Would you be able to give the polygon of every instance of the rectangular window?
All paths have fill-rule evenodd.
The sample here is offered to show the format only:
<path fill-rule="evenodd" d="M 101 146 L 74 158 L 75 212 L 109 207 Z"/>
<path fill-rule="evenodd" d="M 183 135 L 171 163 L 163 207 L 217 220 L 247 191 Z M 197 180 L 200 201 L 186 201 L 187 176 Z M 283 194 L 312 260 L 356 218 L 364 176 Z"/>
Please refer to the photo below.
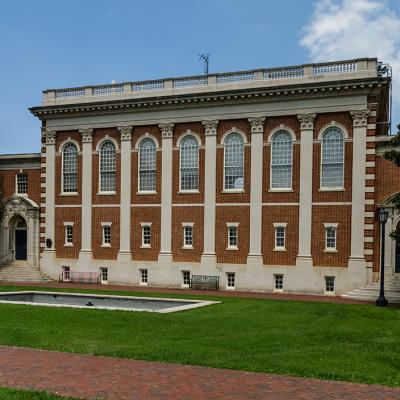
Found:
<path fill-rule="evenodd" d="M 145 285 L 147 285 L 148 281 L 148 270 L 146 269 L 140 269 L 140 284 Z"/>
<path fill-rule="evenodd" d="M 101 281 L 103 283 L 104 283 L 108 282 L 108 268 L 104 267 L 102 267 L 101 269 L 100 267 Z"/>
<path fill-rule="evenodd" d="M 227 288 L 235 288 L 235 273 L 227 273 Z"/>
<path fill-rule="evenodd" d="M 17 174 L 17 194 L 27 194 L 28 188 L 28 179 L 27 174 Z"/>
<path fill-rule="evenodd" d="M 184 232 L 184 243 L 183 247 L 186 248 L 193 248 L 193 226 L 191 225 L 185 225 L 183 226 Z"/>
<path fill-rule="evenodd" d="M 142 247 L 151 247 L 151 226 L 149 225 L 142 225 Z"/>
<path fill-rule="evenodd" d="M 69 281 L 70 279 L 70 267 L 68 266 L 63 266 L 62 269 L 63 277 L 63 281 Z"/>
<path fill-rule="evenodd" d="M 275 290 L 283 290 L 283 274 L 276 274 L 274 275 L 275 283 Z"/>
<path fill-rule="evenodd" d="M 190 284 L 190 271 L 182 271 L 182 282 L 183 286 L 189 286 Z"/>
<path fill-rule="evenodd" d="M 331 227 L 325 227 L 325 250 L 328 251 L 336 251 L 336 227 L 329 226 Z"/>
<path fill-rule="evenodd" d="M 275 249 L 278 250 L 285 250 L 285 239 L 286 227 L 282 225 L 277 225 L 279 226 L 275 226 Z"/>
<path fill-rule="evenodd" d="M 228 249 L 237 249 L 238 247 L 238 227 L 233 225 L 228 226 Z"/>
<path fill-rule="evenodd" d="M 103 232 L 103 246 L 111 246 L 111 225 L 104 225 L 102 226 Z"/>
<path fill-rule="evenodd" d="M 334 293 L 335 288 L 334 285 L 335 277 L 333 276 L 325 276 L 325 292 L 330 293 Z"/>
<path fill-rule="evenodd" d="M 73 226 L 71 225 L 65 225 L 64 230 L 65 228 L 65 245 L 70 246 L 73 244 Z"/>

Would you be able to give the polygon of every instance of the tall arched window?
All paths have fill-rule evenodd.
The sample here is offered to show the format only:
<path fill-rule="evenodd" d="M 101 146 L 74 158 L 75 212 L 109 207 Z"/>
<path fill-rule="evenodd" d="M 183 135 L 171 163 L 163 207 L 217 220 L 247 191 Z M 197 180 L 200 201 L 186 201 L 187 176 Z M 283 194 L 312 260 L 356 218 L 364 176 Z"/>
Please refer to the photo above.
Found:
<path fill-rule="evenodd" d="M 114 143 L 108 140 L 104 142 L 101 146 L 100 151 L 100 192 L 114 192 L 116 187 L 116 149 Z"/>
<path fill-rule="evenodd" d="M 281 129 L 273 135 L 271 142 L 271 189 L 292 189 L 292 138 L 290 133 Z"/>
<path fill-rule="evenodd" d="M 62 193 L 74 193 L 78 192 L 78 183 L 77 179 L 78 173 L 78 151 L 76 145 L 70 142 L 65 144 L 62 150 Z"/>
<path fill-rule="evenodd" d="M 153 139 L 149 138 L 146 138 L 140 141 L 139 147 L 139 192 L 147 192 L 156 191 L 156 145 Z"/>
<path fill-rule="evenodd" d="M 199 144 L 197 139 L 192 135 L 187 135 L 181 140 L 180 145 L 180 190 L 184 191 L 197 190 L 199 189 Z"/>
<path fill-rule="evenodd" d="M 321 171 L 321 188 L 343 188 L 344 184 L 344 136 L 342 131 L 336 127 L 332 127 L 325 131 L 322 137 L 322 158 L 321 162 L 322 166 Z"/>
<path fill-rule="evenodd" d="M 242 135 L 238 133 L 234 132 L 227 135 L 224 142 L 224 189 L 243 189 L 244 185 L 244 164 L 244 143 Z"/>

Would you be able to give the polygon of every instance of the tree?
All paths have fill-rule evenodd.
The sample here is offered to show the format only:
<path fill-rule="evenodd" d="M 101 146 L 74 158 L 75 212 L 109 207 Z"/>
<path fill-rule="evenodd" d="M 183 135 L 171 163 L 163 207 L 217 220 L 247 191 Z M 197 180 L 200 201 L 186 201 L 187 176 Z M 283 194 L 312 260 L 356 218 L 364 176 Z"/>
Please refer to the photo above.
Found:
<path fill-rule="evenodd" d="M 398 167 L 400 167 L 400 150 L 396 148 L 400 147 L 400 123 L 397 126 L 397 131 L 396 135 L 392 138 L 390 142 L 394 149 L 384 152 L 383 157 L 393 163 Z M 388 235 L 395 240 L 400 240 L 400 224 Z M 397 211 L 400 212 L 400 194 L 397 194 L 392 201 Z"/>

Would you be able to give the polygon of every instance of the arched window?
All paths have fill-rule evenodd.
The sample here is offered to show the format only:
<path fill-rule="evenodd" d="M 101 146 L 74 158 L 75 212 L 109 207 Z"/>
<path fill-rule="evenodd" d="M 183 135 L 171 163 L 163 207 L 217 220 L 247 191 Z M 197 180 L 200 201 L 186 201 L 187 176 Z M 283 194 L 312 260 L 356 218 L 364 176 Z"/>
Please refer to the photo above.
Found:
<path fill-rule="evenodd" d="M 153 139 L 149 138 L 146 138 L 140 141 L 139 148 L 139 192 L 145 192 L 156 191 L 156 145 Z"/>
<path fill-rule="evenodd" d="M 180 145 L 180 190 L 184 191 L 197 190 L 199 189 L 199 144 L 197 139 L 192 135 L 187 135 L 181 140 Z"/>
<path fill-rule="evenodd" d="M 100 192 L 114 192 L 116 187 L 116 149 L 114 143 L 108 140 L 104 142 L 101 146 L 100 151 Z"/>
<path fill-rule="evenodd" d="M 322 158 L 321 162 L 322 166 L 321 171 L 321 188 L 343 188 L 344 176 L 344 136 L 342 131 L 339 128 L 333 127 L 325 131 L 322 137 Z"/>
<path fill-rule="evenodd" d="M 271 189 L 292 189 L 292 138 L 290 133 L 281 129 L 273 135 L 271 142 Z"/>
<path fill-rule="evenodd" d="M 244 164 L 244 144 L 243 137 L 238 133 L 229 133 L 225 139 L 224 144 L 224 189 L 243 189 L 244 185 L 244 177 L 243 173 L 244 169 L 243 162 Z"/>
<path fill-rule="evenodd" d="M 78 183 L 77 179 L 78 173 L 78 151 L 76 145 L 70 142 L 63 147 L 62 152 L 62 193 L 74 193 L 78 192 Z"/>

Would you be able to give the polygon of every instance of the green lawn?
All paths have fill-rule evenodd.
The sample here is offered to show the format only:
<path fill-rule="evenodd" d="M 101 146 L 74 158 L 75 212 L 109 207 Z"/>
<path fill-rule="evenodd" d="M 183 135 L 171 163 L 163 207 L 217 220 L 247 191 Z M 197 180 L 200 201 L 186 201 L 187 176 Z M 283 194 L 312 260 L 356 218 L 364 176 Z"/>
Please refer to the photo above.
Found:
<path fill-rule="evenodd" d="M 75 400 L 70 397 L 63 397 L 50 394 L 43 392 L 36 392 L 4 388 L 0 388 L 0 400 Z M 77 400 L 79 399 L 74 399 Z"/>
<path fill-rule="evenodd" d="M 310 302 L 246 299 L 204 296 L 182 296 L 178 297 L 204 298 L 223 301 L 223 303 L 179 313 L 163 314 L 140 312 L 108 311 L 16 305 L 0 305 L 0 344 L 82 353 L 189 364 L 330 379 L 400 386 L 400 308 L 379 308 L 369 305 L 351 305 Z M 6 287 L 1 286 L 0 290 L 28 290 L 28 288 Z M 175 297 L 169 294 L 164 295 L 146 293 L 153 296 Z M 142 296 L 147 294 L 141 292 L 134 294 Z"/>

